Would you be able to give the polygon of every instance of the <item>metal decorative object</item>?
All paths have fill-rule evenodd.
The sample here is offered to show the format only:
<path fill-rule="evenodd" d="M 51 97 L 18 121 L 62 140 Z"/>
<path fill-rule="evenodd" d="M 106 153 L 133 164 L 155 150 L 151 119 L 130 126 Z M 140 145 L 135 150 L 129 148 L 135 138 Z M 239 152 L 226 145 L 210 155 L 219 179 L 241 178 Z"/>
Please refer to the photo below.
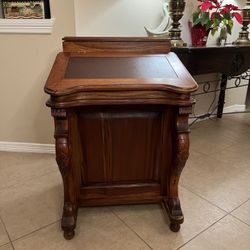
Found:
<path fill-rule="evenodd" d="M 220 79 L 213 80 L 199 81 L 200 90 L 202 90 L 198 93 L 192 94 L 193 97 L 198 96 L 210 93 L 220 92 L 221 90 L 221 89 L 218 84 L 217 85 L 215 89 L 213 89 L 213 87 L 216 83 L 219 83 L 221 82 L 222 78 L 218 78 Z M 226 87 L 225 90 L 237 88 L 242 87 L 250 86 L 250 70 L 249 70 L 244 73 L 240 75 L 234 76 L 229 76 L 228 75 L 227 80 L 231 80 L 235 81 L 229 86 L 231 87 Z"/>
<path fill-rule="evenodd" d="M 183 16 L 185 8 L 186 2 L 185 4 L 185 0 L 170 0 L 169 3 L 169 10 L 170 16 L 173 21 L 172 23 L 172 27 L 169 31 L 169 36 L 171 40 L 171 45 L 174 47 L 182 47 L 184 46 L 184 42 L 181 37 L 181 31 L 179 27 L 180 25 L 179 21 Z"/>
<path fill-rule="evenodd" d="M 243 21 L 242 31 L 239 33 L 239 37 L 234 43 L 234 44 L 239 45 L 250 45 L 250 41 L 249 36 L 248 26 L 250 23 L 250 0 L 247 0 L 246 6 L 242 9 Z"/>
<path fill-rule="evenodd" d="M 210 93 L 214 93 L 214 97 L 206 113 L 198 116 L 194 114 L 190 116 L 191 121 L 189 125 L 190 127 L 194 124 L 199 120 L 206 119 L 210 117 L 221 117 L 223 113 L 223 115 L 227 114 L 244 113 L 250 113 L 250 111 L 248 110 L 244 111 L 228 112 L 224 113 L 223 110 L 224 109 L 220 110 L 221 100 L 224 104 L 224 100 L 219 99 L 217 105 L 213 106 L 216 100 L 217 93 L 219 92 L 228 90 L 242 87 L 246 87 L 250 88 L 250 70 L 249 70 L 244 73 L 240 75 L 232 76 L 227 77 L 227 80 L 231 80 L 233 81 L 231 85 L 229 86 L 224 85 L 223 90 L 221 84 L 219 87 L 219 83 L 224 79 L 220 78 L 215 80 L 199 81 L 199 86 L 200 92 L 198 93 L 192 94 L 193 97 L 202 95 Z M 216 84 L 215 88 L 214 89 L 214 84 Z"/>

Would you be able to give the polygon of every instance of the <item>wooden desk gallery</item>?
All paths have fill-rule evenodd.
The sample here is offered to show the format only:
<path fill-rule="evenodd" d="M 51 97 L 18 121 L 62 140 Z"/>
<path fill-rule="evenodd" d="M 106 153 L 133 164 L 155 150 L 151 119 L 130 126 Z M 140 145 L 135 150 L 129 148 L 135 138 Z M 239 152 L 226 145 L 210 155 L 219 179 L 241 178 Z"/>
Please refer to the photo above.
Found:
<path fill-rule="evenodd" d="M 170 229 L 175 232 L 179 231 L 180 225 L 184 219 L 178 195 L 178 184 L 181 173 L 189 154 L 189 136 L 188 117 L 192 110 L 193 101 L 189 95 L 197 89 L 197 84 L 174 53 L 170 52 L 170 44 L 168 40 L 156 38 L 95 38 L 65 37 L 63 44 L 63 52 L 58 54 L 45 86 L 45 91 L 51 96 L 47 103 L 51 110 L 55 123 L 56 159 L 63 179 L 64 191 L 64 204 L 61 225 L 66 239 L 72 239 L 76 225 L 78 207 L 84 206 L 94 206 L 147 203 L 162 203 L 170 219 Z"/>

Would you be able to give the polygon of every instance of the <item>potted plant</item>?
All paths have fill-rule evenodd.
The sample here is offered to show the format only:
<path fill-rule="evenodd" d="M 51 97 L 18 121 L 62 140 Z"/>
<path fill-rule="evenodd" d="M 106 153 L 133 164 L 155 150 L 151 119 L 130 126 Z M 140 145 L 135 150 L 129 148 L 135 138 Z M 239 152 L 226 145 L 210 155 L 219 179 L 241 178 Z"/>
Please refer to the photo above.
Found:
<path fill-rule="evenodd" d="M 209 32 L 214 36 L 217 31 L 220 31 L 220 38 L 226 38 L 227 34 L 231 34 L 235 18 L 241 25 L 242 21 L 242 17 L 240 13 L 240 9 L 236 6 L 232 4 L 224 4 L 224 0 L 197 0 L 202 3 L 200 3 L 197 9 L 193 14 L 193 26 L 191 29 L 192 38 L 192 42 L 193 46 L 203 46 L 206 44 L 206 40 Z"/>

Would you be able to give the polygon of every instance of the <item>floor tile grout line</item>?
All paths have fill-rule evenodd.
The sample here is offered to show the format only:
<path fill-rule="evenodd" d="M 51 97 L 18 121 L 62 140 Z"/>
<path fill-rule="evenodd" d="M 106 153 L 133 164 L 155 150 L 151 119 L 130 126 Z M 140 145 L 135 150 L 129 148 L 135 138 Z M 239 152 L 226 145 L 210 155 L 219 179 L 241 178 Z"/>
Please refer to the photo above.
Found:
<path fill-rule="evenodd" d="M 238 209 L 242 206 L 249 201 L 250 201 L 250 199 L 248 199 L 242 203 L 231 211 L 230 210 L 230 214 L 234 212 L 234 211 Z"/>
<path fill-rule="evenodd" d="M 20 237 L 13 240 L 10 242 L 15 242 L 32 234 L 48 227 L 59 222 L 60 220 L 61 219 L 58 220 L 51 223 L 41 227 L 31 232 L 21 236 Z"/>
<path fill-rule="evenodd" d="M 50 172 L 49 172 L 38 176 L 29 178 L 19 182 L 19 183 L 8 186 L 1 188 L 0 187 L 0 192 L 2 192 L 4 190 L 11 188 L 16 187 L 22 184 L 24 184 L 31 181 L 32 180 L 34 180 L 38 178 L 43 177 L 45 176 L 56 172 L 60 170 L 55 170 Z"/>
<path fill-rule="evenodd" d="M 7 242 L 9 243 L 6 243 L 2 245 L 0 245 L 0 250 L 3 246 L 4 247 L 8 245 L 11 245 L 13 247 L 12 245 L 11 242 Z M 13 249 L 14 249 L 15 248 L 13 248 Z"/>
<path fill-rule="evenodd" d="M 200 235 L 202 234 L 210 228 L 212 227 L 227 216 L 231 214 L 227 214 L 225 215 L 219 219 L 215 222 L 210 225 L 206 228 L 197 234 L 185 243 L 179 247 L 175 249 L 178 250 L 179 250 L 186 245 L 196 238 Z"/>
<path fill-rule="evenodd" d="M 239 221 L 250 227 L 250 224 L 247 223 L 241 219 L 232 214 L 228 214 L 230 215 Z"/>
<path fill-rule="evenodd" d="M 129 229 L 141 240 L 152 250 L 154 250 L 140 235 L 134 230 L 123 220 L 111 209 L 110 209 L 113 214 L 128 228 Z"/>
<path fill-rule="evenodd" d="M 188 188 L 181 184 L 180 186 L 183 188 L 184 188 L 193 194 L 206 201 L 210 204 L 214 206 L 227 214 L 230 214 L 230 212 L 228 212 L 222 208 L 212 202 L 208 200 L 202 196 L 196 193 Z"/>
<path fill-rule="evenodd" d="M 232 138 L 230 137 L 228 137 L 224 135 L 222 136 L 224 137 L 231 141 L 230 143 L 231 144 L 224 147 L 218 151 L 214 152 L 217 153 L 218 153 L 227 149 L 235 146 L 240 143 L 240 139 L 239 141 L 232 140 Z M 210 156 L 210 158 L 213 153 L 209 153 L 208 155 L 208 153 L 200 152 L 199 150 L 195 149 L 194 149 L 195 151 L 203 154 L 207 156 Z M 191 133 L 192 135 L 192 131 L 191 129 Z M 233 132 L 232 129 L 231 131 Z M 192 140 L 192 137 L 191 138 Z"/>
<path fill-rule="evenodd" d="M 203 153 L 206 157 L 210 157 L 214 159 L 213 157 L 214 156 L 212 155 L 216 153 L 217 154 L 221 152 L 222 151 L 224 151 L 229 148 L 233 146 L 235 144 L 231 144 L 233 145 L 226 146 L 218 150 L 217 150 L 214 152 L 207 153 L 201 152 L 196 149 L 195 150 L 196 152 Z"/>
<path fill-rule="evenodd" d="M 1 222 L 8 237 L 9 241 L 10 242 L 6 244 L 11 244 L 12 248 L 15 250 L 14 246 L 11 240 L 9 233 L 5 224 L 1 216 L 0 217 L 0 222 Z"/>

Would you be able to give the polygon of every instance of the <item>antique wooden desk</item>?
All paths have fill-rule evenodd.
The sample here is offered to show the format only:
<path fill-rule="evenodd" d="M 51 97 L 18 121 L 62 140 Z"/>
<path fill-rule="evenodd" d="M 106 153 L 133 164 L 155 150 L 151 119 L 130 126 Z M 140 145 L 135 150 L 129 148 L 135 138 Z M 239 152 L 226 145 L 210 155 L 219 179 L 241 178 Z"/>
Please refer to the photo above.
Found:
<path fill-rule="evenodd" d="M 193 101 L 189 94 L 197 89 L 197 85 L 174 53 L 169 53 L 170 48 L 169 41 L 152 38 L 72 38 L 68 37 L 64 39 L 63 47 L 64 51 L 58 54 L 44 89 L 51 96 L 47 104 L 51 108 L 55 123 L 56 159 L 63 179 L 64 189 L 64 206 L 62 220 L 62 227 L 66 239 L 71 239 L 74 235 L 78 207 L 83 206 L 146 203 L 158 202 L 163 204 L 170 218 L 170 227 L 172 231 L 178 231 L 183 220 L 183 216 L 178 195 L 178 183 L 181 173 L 189 154 L 189 139 L 188 116 L 192 109 Z"/>
<path fill-rule="evenodd" d="M 250 69 L 250 46 L 228 45 L 224 47 L 219 46 L 203 47 L 194 47 L 172 48 L 172 51 L 176 53 L 179 58 L 189 71 L 191 75 L 196 75 L 212 73 L 219 73 L 223 76 L 221 78 L 220 89 L 220 93 L 218 102 L 217 117 L 221 118 L 223 111 L 225 99 L 225 89 L 226 91 L 228 77 L 240 75 Z M 250 89 L 248 89 L 248 95 L 250 99 Z"/>

